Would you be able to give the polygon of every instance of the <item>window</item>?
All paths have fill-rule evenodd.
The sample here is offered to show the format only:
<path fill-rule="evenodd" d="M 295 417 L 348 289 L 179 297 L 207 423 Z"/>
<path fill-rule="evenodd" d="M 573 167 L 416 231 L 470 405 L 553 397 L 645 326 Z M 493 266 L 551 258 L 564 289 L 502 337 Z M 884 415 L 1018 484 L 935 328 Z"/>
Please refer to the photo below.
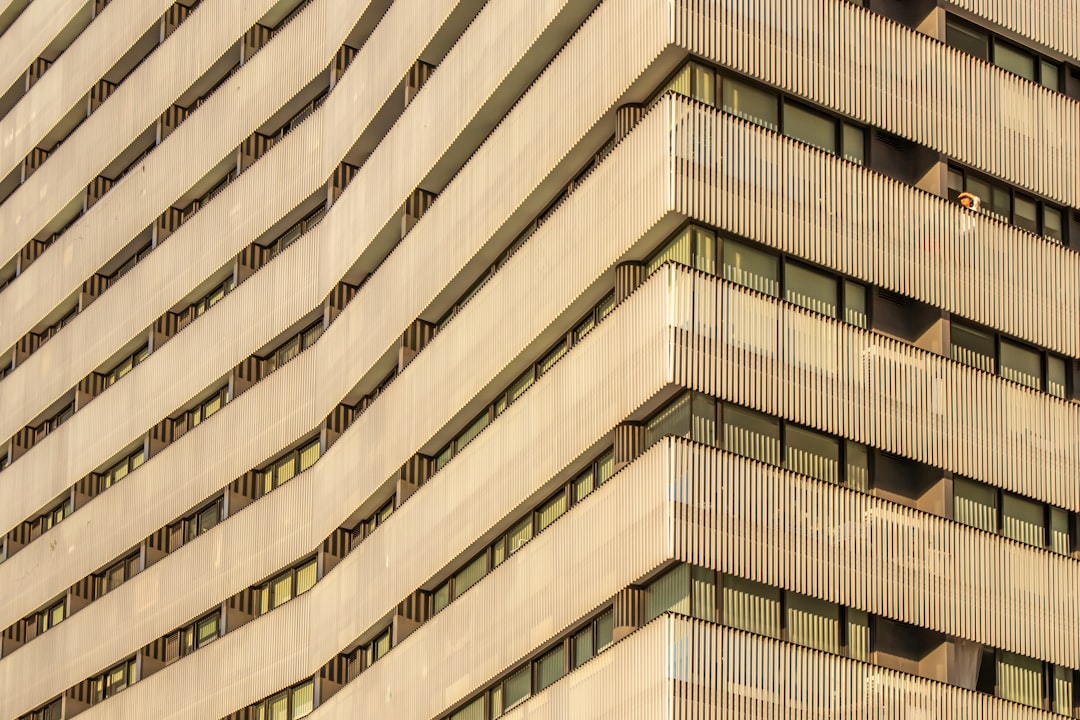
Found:
<path fill-rule="evenodd" d="M 780 423 L 777 419 L 749 410 L 726 404 L 723 408 L 723 449 L 741 455 L 774 465 L 780 465 Z"/>
<path fill-rule="evenodd" d="M 596 488 L 603 484 L 614 474 L 614 461 L 613 450 L 608 450 L 596 461 L 574 478 L 571 483 L 573 491 L 574 502 L 579 502 Z"/>
<path fill-rule="evenodd" d="M 946 40 L 947 44 L 982 60 L 991 62 L 1001 68 L 1029 80 L 1037 82 L 1052 90 L 1062 92 L 1062 87 L 1060 66 L 1046 58 L 1041 57 L 1035 53 L 1009 43 L 987 31 L 949 16 L 946 22 Z"/>
<path fill-rule="evenodd" d="M 225 385 L 211 396 L 186 413 L 187 428 L 193 428 L 216 413 L 229 401 L 228 394 L 228 385 Z"/>
<path fill-rule="evenodd" d="M 672 79 L 662 92 L 673 91 L 683 95 L 711 105 L 715 105 L 715 92 L 716 84 L 714 70 L 699 63 L 691 62 L 685 65 Z"/>
<path fill-rule="evenodd" d="M 260 600 L 260 614 L 264 614 L 307 591 L 315 584 L 317 577 L 317 560 L 313 558 L 280 574 L 262 585 L 258 589 Z"/>
<path fill-rule="evenodd" d="M 646 446 L 650 446 L 665 436 L 683 437 L 712 446 L 716 446 L 716 403 L 715 398 L 699 393 L 692 392 L 683 394 L 653 416 L 646 425 Z"/>
<path fill-rule="evenodd" d="M 39 613 L 39 624 L 40 632 L 44 632 L 56 626 L 64 620 L 66 609 L 65 601 L 63 598 Z"/>
<path fill-rule="evenodd" d="M 567 508 L 567 496 L 565 490 L 561 489 L 556 495 L 543 504 L 536 514 L 536 523 L 537 533 L 541 532 L 549 526 L 566 512 Z"/>
<path fill-rule="evenodd" d="M 786 625 L 788 640 L 796 644 L 832 653 L 840 653 L 840 608 L 836 604 L 789 591 L 785 595 L 786 615 Z"/>
<path fill-rule="evenodd" d="M 834 483 L 839 482 L 840 452 L 840 444 L 838 440 L 810 430 L 786 424 L 784 432 L 786 467 L 796 472 L 824 481 Z"/>
<path fill-rule="evenodd" d="M 46 532 L 67 517 L 71 511 L 70 499 L 66 499 L 41 516 L 38 520 L 42 532 Z"/>
<path fill-rule="evenodd" d="M 956 476 L 954 480 L 954 517 L 956 521 L 990 532 L 997 532 L 998 526 L 998 512 L 997 493 L 995 489 L 978 482 Z"/>
<path fill-rule="evenodd" d="M 837 154 L 836 121 L 822 114 L 805 108 L 797 104 L 784 102 L 783 115 L 784 134 L 790 137 L 830 153 Z"/>
<path fill-rule="evenodd" d="M 725 240 L 723 252 L 724 256 L 724 279 L 750 288 L 774 297 L 779 297 L 779 259 L 774 255 L 733 240 Z"/>
<path fill-rule="evenodd" d="M 276 694 L 253 706 L 252 720 L 298 720 L 310 714 L 314 708 L 314 699 L 315 691 L 313 678 Z"/>
<path fill-rule="evenodd" d="M 784 299 L 793 304 L 835 318 L 837 314 L 838 298 L 838 286 L 835 278 L 796 263 L 785 263 L 784 286 Z"/>
<path fill-rule="evenodd" d="M 590 623 L 585 628 L 574 635 L 571 645 L 573 654 L 573 669 L 578 668 L 597 654 L 611 645 L 613 634 L 613 612 L 609 610 Z"/>
<path fill-rule="evenodd" d="M 183 520 L 184 530 L 184 541 L 188 542 L 206 532 L 220 522 L 222 518 L 222 500 L 218 499 L 208 506 Z"/>
<path fill-rule="evenodd" d="M 1003 493 L 1001 505 L 1002 535 L 1015 540 L 1040 547 L 1044 547 L 1046 534 L 1044 510 L 1043 504 L 1007 493 Z"/>
<path fill-rule="evenodd" d="M 1070 527 L 1070 513 L 1066 510 L 1055 507 L 1049 507 L 1050 525 L 1050 549 L 1054 552 L 1067 555 L 1071 553 L 1073 546 Z"/>
<path fill-rule="evenodd" d="M 739 629 L 776 638 L 780 638 L 780 622 L 781 590 L 748 580 L 725 575 L 723 582 L 723 600 L 724 624 Z"/>
<path fill-rule="evenodd" d="M 267 260 L 271 259 L 284 250 L 302 235 L 317 226 L 326 213 L 326 206 L 323 202 L 313 211 L 286 230 L 267 246 L 268 253 Z M 288 128 L 291 124 L 287 122 L 283 128 Z"/>
<path fill-rule="evenodd" d="M 24 717 L 30 720 L 61 720 L 62 714 L 62 698 L 58 698 L 45 706 L 36 710 Z"/>
<path fill-rule="evenodd" d="M 140 570 L 140 552 L 136 552 L 108 568 L 98 579 L 99 592 L 108 593 L 136 575 Z"/>
<path fill-rule="evenodd" d="M 535 675 L 534 686 L 536 692 L 541 692 L 563 676 L 565 672 L 565 654 L 564 645 L 560 644 L 536 661 L 534 665 Z"/>
<path fill-rule="evenodd" d="M 846 624 L 847 656 L 851 658 L 866 662 L 870 662 L 870 634 L 869 617 L 866 612 L 849 608 L 845 608 Z"/>
<path fill-rule="evenodd" d="M 1042 707 L 1043 666 L 1040 661 L 1002 650 L 997 650 L 997 677 L 998 697 L 1034 707 Z"/>
<path fill-rule="evenodd" d="M 453 577 L 453 598 L 456 599 L 486 575 L 488 571 L 488 564 L 487 553 L 485 552 L 476 557 Z"/>
<path fill-rule="evenodd" d="M 137 682 L 137 661 L 133 658 L 112 668 L 94 680 L 94 698 L 96 702 L 117 694 Z"/>
<path fill-rule="evenodd" d="M 214 288 L 207 294 L 196 302 L 192 304 L 192 316 L 197 319 L 208 310 L 222 300 L 229 292 L 235 288 L 235 284 L 232 277 L 230 277 Z"/>
<path fill-rule="evenodd" d="M 538 362 L 536 368 L 538 377 L 542 375 L 550 369 L 568 350 L 568 345 L 565 339 L 558 343 Z"/>
<path fill-rule="evenodd" d="M 1010 187 L 956 165 L 949 165 L 948 195 L 951 201 L 958 201 L 960 192 L 965 191 L 976 195 L 981 203 L 981 210 L 1013 225 L 1061 244 L 1066 242 L 1062 210 L 1058 207 L 1015 191 Z"/>
<path fill-rule="evenodd" d="M 992 334 L 976 329 L 953 323 L 951 329 L 951 339 L 952 359 L 970 366 L 993 373 L 996 372 L 995 347 L 995 341 Z"/>
<path fill-rule="evenodd" d="M 691 225 L 680 232 L 669 242 L 653 255 L 646 265 L 646 273 L 650 275 L 665 263 L 670 261 L 713 274 L 716 272 L 716 235 L 711 231 Z"/>
<path fill-rule="evenodd" d="M 997 373 L 1006 379 L 1037 390 L 1041 390 L 1062 398 L 1067 396 L 1067 371 L 1065 359 L 1001 337 L 992 332 L 967 326 L 954 321 L 951 326 L 952 358 L 967 365 L 993 373 Z"/>
<path fill-rule="evenodd" d="M 269 354 L 264 361 L 264 372 L 268 374 L 279 368 L 315 343 L 323 332 L 322 321 L 320 320 L 297 335 L 290 338 Z"/>
<path fill-rule="evenodd" d="M 102 489 L 107 489 L 117 482 L 121 480 L 140 466 L 144 461 L 144 451 L 140 449 L 107 470 L 102 476 Z"/>
<path fill-rule="evenodd" d="M 136 366 L 146 359 L 150 353 L 148 345 L 145 345 L 131 355 L 126 357 L 116 366 L 105 374 L 105 386 L 109 387 L 132 370 Z"/>
<path fill-rule="evenodd" d="M 484 697 L 480 696 L 468 704 L 451 715 L 449 720 L 485 720 L 484 709 Z"/>
<path fill-rule="evenodd" d="M 320 442 L 317 438 L 297 449 L 291 451 L 261 471 L 264 493 L 269 492 L 292 479 L 295 475 L 310 468 L 320 457 Z"/>
<path fill-rule="evenodd" d="M 773 94 L 750 84 L 726 76 L 722 81 L 722 110 L 748 121 L 762 126 L 771 130 L 779 130 L 779 113 L 777 97 Z"/>
<path fill-rule="evenodd" d="M 649 622 L 666 612 L 674 612 L 714 622 L 716 618 L 716 577 L 714 572 L 703 568 L 686 564 L 680 564 L 655 580 L 646 588 L 645 599 L 645 621 Z"/>
<path fill-rule="evenodd" d="M 61 425 L 72 417 L 74 413 L 74 403 L 69 403 L 47 421 L 46 430 L 50 432 L 56 429 Z"/>

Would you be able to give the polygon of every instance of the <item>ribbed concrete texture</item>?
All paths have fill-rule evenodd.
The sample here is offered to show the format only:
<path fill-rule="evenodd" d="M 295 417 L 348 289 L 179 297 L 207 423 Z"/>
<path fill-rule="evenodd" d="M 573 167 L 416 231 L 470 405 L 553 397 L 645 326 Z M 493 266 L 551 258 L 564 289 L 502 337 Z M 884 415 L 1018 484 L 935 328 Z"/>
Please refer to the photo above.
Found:
<path fill-rule="evenodd" d="M 399 718 L 404 720 L 826 718 L 1080 718 L 1080 0 L 0 0 L 0 720 Z"/>

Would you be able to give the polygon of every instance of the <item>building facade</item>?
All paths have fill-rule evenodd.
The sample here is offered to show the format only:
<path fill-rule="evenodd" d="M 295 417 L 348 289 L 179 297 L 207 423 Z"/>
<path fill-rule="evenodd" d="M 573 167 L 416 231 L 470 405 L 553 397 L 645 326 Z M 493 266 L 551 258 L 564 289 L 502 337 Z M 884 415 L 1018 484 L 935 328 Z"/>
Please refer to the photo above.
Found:
<path fill-rule="evenodd" d="M 1075 0 L 817 0 L 0 0 L 0 706 L 0 720 L 397 718 L 451 720 L 510 718 L 1080 718 L 1080 4 Z"/>

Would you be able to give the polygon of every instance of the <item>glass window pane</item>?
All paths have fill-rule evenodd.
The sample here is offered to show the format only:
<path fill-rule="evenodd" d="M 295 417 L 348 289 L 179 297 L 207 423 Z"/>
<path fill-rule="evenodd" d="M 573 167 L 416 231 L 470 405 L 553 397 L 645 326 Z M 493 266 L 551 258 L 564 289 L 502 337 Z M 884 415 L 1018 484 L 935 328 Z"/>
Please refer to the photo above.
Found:
<path fill-rule="evenodd" d="M 794 643 L 832 653 L 839 653 L 839 607 L 835 604 L 789 591 L 787 595 L 787 621 L 788 639 Z"/>
<path fill-rule="evenodd" d="M 534 380 L 532 368 L 516 380 L 510 387 L 507 392 L 509 400 L 511 403 L 519 397 L 530 387 Z"/>
<path fill-rule="evenodd" d="M 486 553 L 482 553 L 474 559 L 465 567 L 455 575 L 454 592 L 454 598 L 458 597 L 487 574 L 487 558 Z"/>
<path fill-rule="evenodd" d="M 691 393 L 684 393 L 653 417 L 646 426 L 646 446 L 650 446 L 666 436 L 689 438 L 691 429 Z"/>
<path fill-rule="evenodd" d="M 509 553 L 512 554 L 532 538 L 532 520 L 531 516 L 515 528 L 509 535 Z"/>
<path fill-rule="evenodd" d="M 722 82 L 722 106 L 723 110 L 746 120 L 773 130 L 777 130 L 779 126 L 778 100 L 774 94 L 734 79 L 724 78 Z"/>
<path fill-rule="evenodd" d="M 288 715 L 288 696 L 285 692 L 268 700 L 268 720 L 289 720 Z"/>
<path fill-rule="evenodd" d="M 717 402 L 714 397 L 695 392 L 692 396 L 692 411 L 691 440 L 711 446 L 716 447 L 716 434 Z"/>
<path fill-rule="evenodd" d="M 1001 186 L 993 185 L 991 189 L 990 201 L 986 206 L 987 211 L 998 216 L 1008 222 L 1010 216 L 1011 196 L 1009 191 Z"/>
<path fill-rule="evenodd" d="M 1045 547 L 1045 520 L 1043 504 L 1006 493 L 1002 499 L 1002 534 L 1015 540 L 1040 547 Z"/>
<path fill-rule="evenodd" d="M 271 589 L 273 608 L 278 607 L 292 598 L 292 592 L 293 582 L 292 573 L 290 572 L 273 581 Z"/>
<path fill-rule="evenodd" d="M 1042 662 L 1013 653 L 999 650 L 997 654 L 997 688 L 999 697 L 1034 707 L 1042 707 Z"/>
<path fill-rule="evenodd" d="M 835 278 L 795 263 L 788 263 L 785 267 L 784 283 L 785 287 L 785 300 L 801 307 L 836 318 L 838 301 L 837 296 L 837 282 Z"/>
<path fill-rule="evenodd" d="M 293 720 L 297 720 L 306 716 L 312 712 L 314 708 L 314 682 L 308 682 L 293 689 L 292 694 L 292 716 Z"/>
<path fill-rule="evenodd" d="M 60 602 L 52 608 L 50 615 L 50 627 L 55 626 L 64 620 L 64 616 L 65 606 L 63 602 Z"/>
<path fill-rule="evenodd" d="M 595 648 L 597 653 L 601 652 L 611 645 L 613 641 L 613 614 L 610 610 L 598 618 L 595 625 Z"/>
<path fill-rule="evenodd" d="M 724 625 L 772 637 L 779 637 L 780 627 L 780 590 L 751 581 L 725 575 L 723 582 L 723 601 Z"/>
<path fill-rule="evenodd" d="M 1043 205 L 1043 235 L 1059 243 L 1064 243 L 1064 239 L 1062 214 L 1058 209 Z"/>
<path fill-rule="evenodd" d="M 953 323 L 951 327 L 951 349 L 952 359 L 970 366 L 990 372 L 996 372 L 995 347 L 994 337 L 989 333 Z"/>
<path fill-rule="evenodd" d="M 612 476 L 614 472 L 614 459 L 613 450 L 609 450 L 597 460 L 596 479 L 597 487 L 608 481 Z"/>
<path fill-rule="evenodd" d="M 484 711 L 484 697 L 480 696 L 468 704 L 451 715 L 451 720 L 484 720 L 483 709 Z"/>
<path fill-rule="evenodd" d="M 779 262 L 776 256 L 732 240 L 724 240 L 724 278 L 728 280 L 775 297 L 779 297 Z"/>
<path fill-rule="evenodd" d="M 845 159 L 860 165 L 865 165 L 865 134 L 862 128 L 844 122 L 843 129 L 843 147 L 842 152 Z"/>
<path fill-rule="evenodd" d="M 537 514 L 537 532 L 541 532 L 563 514 L 565 513 L 567 505 L 566 493 L 561 490 L 556 496 L 543 505 Z"/>
<path fill-rule="evenodd" d="M 854 659 L 869 662 L 870 658 L 870 632 L 868 616 L 866 612 L 852 609 L 848 609 L 846 613 L 847 625 L 847 644 L 848 656 Z"/>
<path fill-rule="evenodd" d="M 592 492 L 594 488 L 594 478 L 592 469 L 591 468 L 575 478 L 574 485 L 574 494 L 575 502 L 579 501 Z"/>
<path fill-rule="evenodd" d="M 645 611 L 645 623 L 650 622 L 664 612 L 670 611 L 686 615 L 690 615 L 690 565 L 683 564 L 650 583 L 646 590 Z"/>
<path fill-rule="evenodd" d="M 989 205 L 992 199 L 992 192 L 990 184 L 980 179 L 969 176 L 965 178 L 965 190 L 977 196 L 985 209 L 989 209 Z"/>
<path fill-rule="evenodd" d="M 1053 701 L 1052 710 L 1056 713 L 1071 716 L 1073 711 L 1074 685 L 1074 674 L 1073 669 L 1054 665 L 1053 670 Z"/>
<path fill-rule="evenodd" d="M 288 457 L 278 462 L 275 468 L 275 485 L 281 485 L 294 477 L 296 470 L 296 455 L 291 453 Z"/>
<path fill-rule="evenodd" d="M 445 466 L 453 457 L 453 444 L 451 443 L 436 456 L 435 463 L 435 470 L 438 470 Z"/>
<path fill-rule="evenodd" d="M 716 573 L 711 570 L 697 566 L 691 566 L 690 588 L 691 598 L 691 615 L 696 618 L 712 622 L 716 621 Z"/>
<path fill-rule="evenodd" d="M 302 472 L 313 466 L 320 456 L 320 442 L 317 440 L 303 448 L 300 453 L 300 465 L 299 470 Z"/>
<path fill-rule="evenodd" d="M 763 462 L 775 465 L 780 465 L 780 432 L 779 421 L 756 412 L 725 404 L 723 408 L 723 450 L 753 458 Z"/>
<path fill-rule="evenodd" d="M 997 532 L 997 493 L 994 488 L 972 480 L 956 477 L 954 481 L 954 520 L 989 532 Z"/>
<path fill-rule="evenodd" d="M 475 419 L 472 423 L 458 438 L 456 442 L 456 446 L 458 452 L 476 437 L 489 423 L 489 413 L 486 411 Z"/>
<path fill-rule="evenodd" d="M 435 590 L 434 597 L 434 612 L 438 612 L 445 608 L 449 603 L 449 583 L 444 583 Z"/>
<path fill-rule="evenodd" d="M 562 644 L 536 661 L 536 692 L 541 691 L 549 686 L 562 677 L 564 673 L 564 648 Z"/>
<path fill-rule="evenodd" d="M 674 76 L 665 89 L 665 91 L 672 91 L 691 98 L 692 77 L 691 68 L 691 64 L 688 63 Z"/>
<path fill-rule="evenodd" d="M 696 63 L 692 63 L 693 87 L 693 92 L 692 97 L 701 102 L 711 105 L 715 105 L 715 77 L 712 69 Z"/>
<path fill-rule="evenodd" d="M 989 39 L 985 34 L 955 23 L 948 20 L 946 30 L 946 40 L 947 44 L 984 60 L 989 60 Z"/>
<path fill-rule="evenodd" d="M 605 297 L 597 307 L 597 315 L 598 321 L 603 320 L 614 308 L 616 303 L 614 293 L 611 293 Z"/>
<path fill-rule="evenodd" d="M 848 441 L 845 446 L 845 481 L 848 487 L 865 492 L 869 490 L 869 453 L 867 447 L 859 443 Z"/>
<path fill-rule="evenodd" d="M 687 227 L 655 255 L 649 262 L 646 269 L 646 274 L 650 275 L 658 269 L 665 263 L 670 261 L 687 266 L 693 266 L 693 245 L 694 235 L 692 227 Z"/>
<path fill-rule="evenodd" d="M 574 669 L 579 667 L 593 657 L 593 640 L 592 625 L 575 636 L 573 642 L 574 653 L 573 664 Z"/>
<path fill-rule="evenodd" d="M 489 694 L 490 700 L 490 718 L 499 718 L 503 713 L 503 686 L 501 684 L 491 689 Z"/>
<path fill-rule="evenodd" d="M 1029 53 L 1002 42 L 994 42 L 994 63 L 1000 67 L 1030 80 L 1035 80 L 1035 58 Z"/>
<path fill-rule="evenodd" d="M 1070 554 L 1071 550 L 1071 543 L 1069 525 L 1069 512 L 1060 508 L 1050 507 L 1050 549 L 1054 552 L 1065 554 Z"/>
<path fill-rule="evenodd" d="M 1039 233 L 1038 207 L 1037 203 L 1029 198 L 1020 195 L 1016 195 L 1014 201 L 1014 207 L 1013 224 L 1032 233 Z"/>
<path fill-rule="evenodd" d="M 1044 86 L 1055 91 L 1061 91 L 1060 72 L 1058 65 L 1042 58 L 1040 62 L 1040 83 Z"/>
<path fill-rule="evenodd" d="M 565 339 L 557 345 L 545 356 L 537 363 L 537 376 L 542 375 L 552 367 L 567 351 L 567 345 Z"/>
<path fill-rule="evenodd" d="M 592 314 L 577 326 L 574 331 L 574 343 L 580 342 L 594 327 L 596 323 Z M 505 409 L 505 396 L 501 396 L 502 407 L 500 410 L 497 405 L 496 416 L 500 413 L 501 409 Z"/>
<path fill-rule="evenodd" d="M 844 320 L 851 324 L 864 329 L 868 327 L 868 320 L 866 296 L 866 290 L 864 286 L 850 281 L 844 281 Z"/>
<path fill-rule="evenodd" d="M 311 588 L 316 583 L 317 577 L 317 561 L 314 559 L 297 569 L 296 586 L 296 595 L 302 594 Z"/>
<path fill-rule="evenodd" d="M 123 563 L 110 569 L 107 574 L 106 579 L 106 589 L 111 590 L 117 587 L 125 581 L 125 569 Z"/>
<path fill-rule="evenodd" d="M 197 630 L 197 641 L 199 648 L 217 639 L 219 633 L 218 626 L 218 617 L 217 615 L 204 619 L 198 623 Z"/>
<path fill-rule="evenodd" d="M 838 440 L 807 429 L 788 425 L 785 430 L 785 466 L 796 472 L 824 481 L 834 483 L 839 482 L 839 471 L 840 449 Z"/>
<path fill-rule="evenodd" d="M 505 709 L 509 709 L 530 696 L 530 668 L 527 666 L 518 671 L 504 682 L 504 697 Z"/>
<path fill-rule="evenodd" d="M 200 533 L 205 532 L 216 525 L 219 521 L 220 517 L 220 507 L 217 503 L 201 512 L 198 518 L 198 529 Z"/>
<path fill-rule="evenodd" d="M 830 118 L 813 111 L 792 103 L 784 103 L 783 130 L 785 135 L 830 153 L 836 154 L 836 122 Z"/>
<path fill-rule="evenodd" d="M 377 638 L 373 644 L 374 650 L 374 657 L 376 660 L 385 656 L 388 652 L 391 646 L 391 639 L 389 631 L 387 631 Z"/>
<path fill-rule="evenodd" d="M 1035 351 L 1002 339 L 1000 345 L 1001 375 L 1006 378 L 1032 388 L 1041 389 L 1043 385 L 1042 380 L 1042 368 L 1041 355 Z"/>

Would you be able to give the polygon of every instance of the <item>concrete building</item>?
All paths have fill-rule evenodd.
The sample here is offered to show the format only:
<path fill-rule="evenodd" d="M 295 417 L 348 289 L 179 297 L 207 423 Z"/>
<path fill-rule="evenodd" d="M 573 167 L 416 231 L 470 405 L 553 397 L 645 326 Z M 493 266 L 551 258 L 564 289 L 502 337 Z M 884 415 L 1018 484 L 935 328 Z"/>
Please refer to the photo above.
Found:
<path fill-rule="evenodd" d="M 816 0 L 194 0 L 0 0 L 0 720 L 396 718 L 415 720 L 558 718 L 1080 718 L 1080 254 L 1080 7 L 1077 0 Z"/>

